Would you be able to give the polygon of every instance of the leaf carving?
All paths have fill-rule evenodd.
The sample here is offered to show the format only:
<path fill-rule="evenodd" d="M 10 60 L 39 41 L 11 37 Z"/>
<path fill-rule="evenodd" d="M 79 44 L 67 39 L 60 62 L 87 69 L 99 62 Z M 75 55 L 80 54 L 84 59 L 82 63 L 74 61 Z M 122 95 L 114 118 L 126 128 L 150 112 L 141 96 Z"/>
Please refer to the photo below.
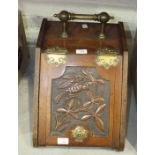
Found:
<path fill-rule="evenodd" d="M 103 112 L 104 112 L 106 104 L 102 104 L 104 105 L 99 106 L 96 111 L 95 113 L 97 114 Z"/>
<path fill-rule="evenodd" d="M 96 81 L 102 84 L 104 84 L 104 80 L 100 79 L 99 79 Z"/>
<path fill-rule="evenodd" d="M 82 73 L 88 77 L 91 81 L 94 81 L 95 79 L 89 71 L 85 69 L 86 70 L 82 70 Z"/>
<path fill-rule="evenodd" d="M 74 99 L 70 100 L 68 104 L 68 108 L 69 110 L 73 108 L 74 104 L 74 100 L 72 100 Z"/>
<path fill-rule="evenodd" d="M 97 103 L 102 104 L 104 104 L 104 99 L 102 98 L 97 98 L 95 99 L 94 100 L 94 101 L 97 105 Z"/>
<path fill-rule="evenodd" d="M 71 73 L 63 75 L 64 80 L 65 79 L 69 79 L 74 78 L 74 73 Z"/>
<path fill-rule="evenodd" d="M 61 89 L 68 87 L 73 83 L 73 80 L 67 80 L 69 81 L 64 80 L 62 81 L 61 81 L 57 84 L 59 85 L 58 88 Z"/>
<path fill-rule="evenodd" d="M 75 113 L 71 112 L 67 113 L 76 119 L 78 119 L 78 117 Z"/>
<path fill-rule="evenodd" d="M 67 113 L 67 110 L 63 108 L 59 108 L 58 107 L 57 112 Z"/>
<path fill-rule="evenodd" d="M 93 116 L 91 115 L 85 115 L 83 116 L 82 116 L 81 120 L 87 120 L 91 118 Z"/>
<path fill-rule="evenodd" d="M 97 126 L 100 130 L 104 130 L 104 123 L 100 117 L 99 116 L 95 116 L 95 119 Z"/>
<path fill-rule="evenodd" d="M 56 103 L 59 103 L 61 99 L 64 94 L 64 92 L 62 92 L 58 95 L 57 95 L 55 99 Z"/>
<path fill-rule="evenodd" d="M 56 129 L 60 127 L 61 125 L 61 123 L 58 119 L 57 115 L 55 115 L 55 124 L 56 122 L 55 127 Z"/>
<path fill-rule="evenodd" d="M 57 115 L 55 113 L 55 127 L 56 129 L 60 127 L 61 125 L 65 123 L 66 119 L 66 117 L 63 117 L 62 121 L 59 121 Z"/>
<path fill-rule="evenodd" d="M 86 102 L 83 104 L 83 107 L 87 107 L 91 105 L 93 103 L 90 101 Z"/>
<path fill-rule="evenodd" d="M 90 99 L 94 98 L 94 96 L 92 92 L 90 91 L 86 91 L 86 95 L 90 98 L 92 98 Z"/>
<path fill-rule="evenodd" d="M 59 121 L 58 120 L 57 115 L 55 115 L 55 128 L 57 129 L 59 125 Z"/>

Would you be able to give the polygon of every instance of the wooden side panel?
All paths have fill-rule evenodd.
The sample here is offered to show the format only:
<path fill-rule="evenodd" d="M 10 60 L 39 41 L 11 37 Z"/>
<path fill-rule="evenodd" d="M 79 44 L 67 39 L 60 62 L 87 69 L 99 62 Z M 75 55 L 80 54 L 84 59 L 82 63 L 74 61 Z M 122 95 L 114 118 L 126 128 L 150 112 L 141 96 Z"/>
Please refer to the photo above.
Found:
<path fill-rule="evenodd" d="M 128 73 L 128 52 L 126 39 L 123 23 L 119 23 L 120 25 L 121 36 L 122 40 L 121 39 L 122 44 L 123 56 L 123 69 L 122 80 L 123 78 L 122 85 L 122 99 L 121 112 L 121 116 L 120 133 L 120 144 L 119 149 L 121 150 L 125 149 L 124 148 L 126 133 L 126 116 L 127 100 L 127 89 Z"/>
<path fill-rule="evenodd" d="M 128 52 L 124 52 L 123 61 L 123 75 L 122 90 L 122 99 L 121 114 L 121 119 L 120 134 L 120 149 L 123 149 L 124 147 L 125 140 L 126 134 L 126 116 L 127 100 L 127 82 L 128 68 L 127 70 L 128 66 Z"/>
<path fill-rule="evenodd" d="M 38 145 L 42 146 L 46 144 L 46 119 L 45 115 L 46 116 L 47 100 L 47 94 L 48 82 L 48 78 L 47 69 L 48 67 L 44 60 L 45 58 L 46 57 L 42 56 L 44 54 L 41 54 L 41 59 L 40 76 L 40 80 L 39 97 L 39 121 L 38 138 Z"/>
<path fill-rule="evenodd" d="M 34 109 L 33 114 L 33 145 L 36 146 L 38 145 L 38 116 L 39 108 L 38 110 L 39 98 L 39 84 L 40 80 L 39 82 L 40 70 L 40 49 L 38 48 L 36 48 L 35 55 L 35 70 L 34 85 L 34 91 L 33 106 L 33 111 Z"/>
<path fill-rule="evenodd" d="M 122 57 L 121 55 L 119 59 L 120 59 L 119 65 L 116 67 L 115 74 L 115 97 L 114 112 L 114 128 L 113 133 L 114 131 L 113 140 L 113 146 L 114 148 L 118 148 L 119 146 L 120 139 L 119 139 L 120 123 L 121 117 L 120 119 L 121 115 L 120 116 L 121 108 L 121 98 L 122 92 L 121 94 L 122 90 L 121 91 L 122 87 Z"/>

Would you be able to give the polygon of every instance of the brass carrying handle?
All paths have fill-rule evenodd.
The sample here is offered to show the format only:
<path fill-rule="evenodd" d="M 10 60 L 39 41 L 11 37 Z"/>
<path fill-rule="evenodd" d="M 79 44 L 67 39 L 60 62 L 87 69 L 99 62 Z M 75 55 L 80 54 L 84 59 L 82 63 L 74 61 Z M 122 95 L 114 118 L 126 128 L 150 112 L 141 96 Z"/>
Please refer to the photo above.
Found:
<path fill-rule="evenodd" d="M 109 15 L 109 14 L 105 12 L 100 12 L 102 13 L 91 15 L 93 14 L 77 14 L 71 13 L 67 11 L 62 11 L 58 14 L 54 14 L 54 17 L 56 17 L 60 19 L 61 22 L 62 20 L 63 24 L 63 31 L 61 35 L 62 38 L 68 38 L 67 30 L 66 29 L 66 25 L 69 20 L 76 20 L 74 19 L 81 20 L 92 20 L 101 22 L 101 30 L 99 36 L 100 39 L 104 39 L 105 38 L 104 31 L 105 24 L 111 19 L 113 19 L 115 18 Z"/>

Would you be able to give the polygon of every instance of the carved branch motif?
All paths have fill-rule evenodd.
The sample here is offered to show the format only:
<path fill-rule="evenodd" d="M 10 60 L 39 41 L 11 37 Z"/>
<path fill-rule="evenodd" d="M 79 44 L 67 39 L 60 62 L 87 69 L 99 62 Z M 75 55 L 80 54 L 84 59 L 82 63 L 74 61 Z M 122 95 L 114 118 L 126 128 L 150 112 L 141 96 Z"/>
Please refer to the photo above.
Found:
<path fill-rule="evenodd" d="M 64 74 L 57 84 L 58 90 L 60 90 L 60 93 L 55 97 L 55 101 L 59 106 L 60 107 L 56 109 L 55 116 L 55 128 L 58 129 L 68 122 L 71 119 L 81 121 L 81 122 L 90 120 L 91 119 L 95 121 L 96 125 L 99 130 L 104 131 L 104 123 L 103 119 L 100 115 L 105 111 L 106 104 L 105 103 L 104 98 L 96 96 L 96 94 L 89 88 L 93 88 L 96 86 L 100 85 L 104 85 L 104 80 L 102 79 L 96 79 L 87 69 L 83 69 L 80 74 L 76 73 L 68 73 Z M 82 94 L 87 97 L 87 101 L 83 102 L 80 101 L 80 94 Z M 61 101 L 65 102 L 65 106 L 61 107 Z M 83 115 L 82 111 L 83 112 L 85 113 Z M 59 114 L 59 119 L 58 117 Z"/>

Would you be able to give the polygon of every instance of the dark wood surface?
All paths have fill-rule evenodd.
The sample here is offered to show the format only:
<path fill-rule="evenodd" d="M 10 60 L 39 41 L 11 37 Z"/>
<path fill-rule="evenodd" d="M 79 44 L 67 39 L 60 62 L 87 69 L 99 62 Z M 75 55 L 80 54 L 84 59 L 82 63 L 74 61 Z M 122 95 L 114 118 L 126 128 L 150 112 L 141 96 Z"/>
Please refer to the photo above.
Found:
<path fill-rule="evenodd" d="M 116 87 L 118 91 L 119 89 L 120 82 L 116 83 L 115 82 L 115 76 L 118 76 L 118 79 L 121 80 L 120 78 L 120 74 L 116 74 L 116 73 L 115 69 L 106 70 L 101 67 L 96 66 L 96 64 L 93 60 L 94 57 L 90 55 L 86 57 L 80 56 L 76 57 L 73 55 L 68 56 L 68 62 L 60 67 L 55 68 L 55 66 L 54 65 L 50 65 L 46 63 L 45 54 L 42 54 L 41 59 L 41 73 L 40 78 L 41 76 L 40 83 L 40 96 L 39 101 L 40 99 L 39 107 L 41 107 L 40 110 L 40 117 L 42 119 L 38 122 L 40 122 L 41 130 L 39 130 L 40 144 L 45 145 L 57 145 L 57 138 L 59 137 L 53 136 L 49 136 L 51 131 L 50 126 L 51 119 L 50 117 L 51 101 L 51 96 L 50 94 L 52 85 L 51 80 L 61 76 L 65 70 L 66 65 L 67 66 L 73 66 L 92 67 L 96 67 L 96 68 L 102 77 L 109 80 L 111 84 L 111 88 L 110 93 L 111 94 L 110 99 L 110 107 L 109 136 L 105 138 L 95 137 L 91 137 L 85 146 L 111 146 L 113 135 L 113 130 L 118 131 L 118 127 L 120 127 L 116 124 L 119 123 L 118 119 L 118 115 L 117 113 L 114 117 L 114 111 L 115 111 L 114 107 L 114 103 L 117 104 L 115 105 L 120 104 L 119 100 L 115 99 L 113 94 L 119 95 L 120 92 L 113 89 Z M 74 145 L 83 146 L 83 143 L 77 143 L 70 139 L 70 141 L 69 145 Z M 69 133 L 66 133 L 65 137 L 69 137 Z M 121 67 L 121 63 L 118 67 L 119 71 Z M 117 121 L 116 122 L 114 127 L 113 121 Z M 75 61 L 73 63 L 72 59 L 73 60 Z M 47 92 L 45 95 L 45 91 Z M 117 137 L 118 133 L 116 133 Z M 115 118 L 115 120 L 112 119 Z"/>
<path fill-rule="evenodd" d="M 38 121 L 39 105 L 39 93 L 40 77 L 40 60 L 41 52 L 39 48 L 36 48 L 35 59 L 35 71 L 34 86 L 34 93 L 33 102 L 36 104 L 33 104 L 33 145 L 36 146 L 38 145 Z"/>
<path fill-rule="evenodd" d="M 68 23 L 68 27 L 67 28 L 69 36 L 68 38 L 64 39 L 61 38 L 62 27 L 62 23 L 60 22 L 56 22 L 48 21 L 45 19 L 44 18 L 42 25 L 40 33 L 40 37 L 38 38 L 37 45 L 38 46 L 42 49 L 46 49 L 50 47 L 57 46 L 64 47 L 72 51 L 73 49 L 78 48 L 86 48 L 92 50 L 99 48 L 103 48 L 106 47 L 118 49 L 121 53 L 123 51 L 119 50 L 121 49 L 120 41 L 119 26 L 118 24 L 107 24 L 105 29 L 106 39 L 104 40 L 100 40 L 98 37 L 98 36 L 100 32 L 100 24 L 98 23 L 82 23 L 74 22 Z M 87 24 L 88 26 L 88 28 L 87 29 L 83 29 L 82 26 L 82 24 Z"/>
<path fill-rule="evenodd" d="M 68 30 L 69 38 L 65 39 L 60 38 L 62 28 L 62 24 L 59 22 L 54 22 L 44 19 L 41 27 L 38 39 L 36 46 L 36 54 L 35 81 L 34 120 L 34 133 L 33 138 L 34 146 L 53 145 L 58 145 L 57 140 L 58 136 L 51 135 L 51 128 L 50 124 L 51 120 L 51 94 L 52 80 L 61 76 L 62 76 L 65 70 L 66 66 L 95 67 L 98 72 L 100 76 L 110 81 L 110 93 L 109 128 L 109 132 L 108 136 L 104 137 L 94 137 L 90 135 L 89 136 L 88 140 L 81 143 L 77 143 L 71 137 L 68 146 L 99 146 L 112 147 L 121 150 L 124 148 L 125 138 L 126 128 L 125 130 L 126 122 L 126 107 L 127 101 L 126 97 L 127 89 L 127 75 L 128 53 L 126 43 L 126 39 L 124 30 L 123 23 L 113 24 L 107 24 L 105 32 L 106 34 L 106 39 L 102 40 L 98 39 L 98 35 L 100 31 L 100 24 L 92 23 L 88 23 L 88 29 L 82 29 L 81 23 L 72 22 L 68 24 Z M 94 57 L 98 48 L 102 48 L 104 47 L 113 48 L 119 50 L 119 56 L 120 60 L 118 65 L 107 70 L 102 67 L 97 65 L 94 61 Z M 48 64 L 45 58 L 46 56 L 45 49 L 58 46 L 66 48 L 70 52 L 67 56 L 67 63 L 56 67 L 52 64 Z M 75 55 L 75 48 L 84 48 L 88 50 L 88 54 L 83 56 L 84 55 Z M 71 129 L 70 129 L 65 133 L 65 137 L 69 137 Z"/>
<path fill-rule="evenodd" d="M 119 149 L 122 150 L 123 150 L 125 144 L 126 130 L 126 113 L 127 109 L 126 111 L 127 105 L 127 91 L 128 75 L 128 51 L 126 37 L 124 29 L 123 24 L 122 22 L 119 23 L 120 27 L 120 29 L 121 41 L 120 39 L 122 46 L 123 56 L 123 60 L 122 64 L 123 62 L 122 75 L 122 92 L 121 109 L 121 116 L 120 133 L 120 145 Z"/>

